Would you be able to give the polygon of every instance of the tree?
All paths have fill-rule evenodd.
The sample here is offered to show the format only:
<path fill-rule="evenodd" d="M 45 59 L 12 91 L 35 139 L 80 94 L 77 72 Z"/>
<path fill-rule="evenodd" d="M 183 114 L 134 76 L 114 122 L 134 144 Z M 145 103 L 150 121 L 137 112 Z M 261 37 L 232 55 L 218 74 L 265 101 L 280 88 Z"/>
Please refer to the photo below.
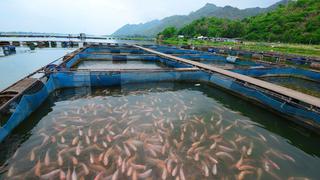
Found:
<path fill-rule="evenodd" d="M 174 27 L 169 27 L 165 28 L 161 33 L 158 34 L 161 35 L 162 35 L 164 39 L 165 38 L 171 38 L 177 35 L 177 29 Z"/>

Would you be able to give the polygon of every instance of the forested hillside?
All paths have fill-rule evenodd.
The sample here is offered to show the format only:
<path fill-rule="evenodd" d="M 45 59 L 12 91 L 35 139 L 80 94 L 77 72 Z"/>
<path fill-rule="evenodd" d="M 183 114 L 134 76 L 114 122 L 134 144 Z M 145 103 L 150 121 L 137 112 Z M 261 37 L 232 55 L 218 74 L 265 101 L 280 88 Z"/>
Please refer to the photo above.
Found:
<path fill-rule="evenodd" d="M 164 18 L 160 20 L 154 20 L 146 23 L 136 24 L 129 24 L 125 25 L 111 35 L 118 36 L 156 36 L 160 32 L 166 28 L 171 26 L 176 28 L 180 28 L 192 22 L 193 21 L 203 17 L 212 17 L 232 19 L 242 19 L 248 17 L 254 16 L 266 12 L 268 12 L 276 8 L 281 4 L 285 4 L 290 0 L 282 0 L 277 3 L 269 7 L 265 8 L 258 8 L 260 7 L 252 8 L 240 9 L 230 6 L 220 7 L 213 4 L 208 3 L 203 7 L 198 10 L 187 15 L 176 15 Z"/>
<path fill-rule="evenodd" d="M 299 0 L 288 3 L 288 5 L 281 5 L 276 9 L 270 12 L 241 20 L 237 20 L 221 19 L 213 17 L 200 19 L 192 22 L 191 24 L 187 25 L 180 29 L 168 28 L 159 34 L 162 35 L 166 38 L 179 34 L 184 35 L 187 37 L 194 37 L 199 35 L 213 37 L 243 38 L 243 39 L 255 41 L 281 42 L 298 43 L 303 43 L 320 44 L 320 0 Z"/>

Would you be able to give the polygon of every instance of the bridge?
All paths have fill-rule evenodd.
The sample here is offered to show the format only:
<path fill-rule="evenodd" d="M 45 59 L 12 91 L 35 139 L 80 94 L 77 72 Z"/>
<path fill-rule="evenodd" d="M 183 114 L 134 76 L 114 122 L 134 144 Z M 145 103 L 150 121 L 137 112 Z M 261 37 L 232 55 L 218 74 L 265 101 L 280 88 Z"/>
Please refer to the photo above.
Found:
<path fill-rule="evenodd" d="M 31 46 L 29 45 L 40 47 L 64 47 L 64 44 L 72 44 L 72 47 L 82 47 L 88 43 L 109 43 L 107 42 L 113 43 L 116 41 L 153 41 L 156 39 L 150 38 L 143 38 L 112 36 L 104 36 L 86 35 L 85 33 L 75 34 L 60 34 L 38 33 L 0 33 L 0 47 L 9 45 L 14 46 Z"/>

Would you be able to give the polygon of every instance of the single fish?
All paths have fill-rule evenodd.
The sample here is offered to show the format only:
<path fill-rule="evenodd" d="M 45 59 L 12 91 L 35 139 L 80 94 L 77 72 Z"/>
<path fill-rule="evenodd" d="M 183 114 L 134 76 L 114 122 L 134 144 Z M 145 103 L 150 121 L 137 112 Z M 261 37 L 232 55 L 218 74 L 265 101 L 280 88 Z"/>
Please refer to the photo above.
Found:
<path fill-rule="evenodd" d="M 138 174 L 138 178 L 142 179 L 146 179 L 147 178 L 151 175 L 152 171 L 152 169 L 148 169 L 150 170 L 146 170 L 145 172 Z"/>
<path fill-rule="evenodd" d="M 214 149 L 217 145 L 217 144 L 216 140 L 210 147 L 210 149 Z"/>
<path fill-rule="evenodd" d="M 87 145 L 90 145 L 90 140 L 89 136 L 86 135 L 85 138 Z"/>
<path fill-rule="evenodd" d="M 89 127 L 88 132 L 88 136 L 91 137 L 92 135 L 92 131 L 91 127 Z"/>
<path fill-rule="evenodd" d="M 209 155 L 207 155 L 208 158 L 212 163 L 217 164 L 218 164 L 218 160 Z"/>
<path fill-rule="evenodd" d="M 47 150 L 45 155 L 45 159 L 44 160 L 45 166 L 49 166 L 50 165 L 50 161 L 49 150 Z"/>
<path fill-rule="evenodd" d="M 144 170 L 147 168 L 145 167 L 147 166 L 138 164 L 132 163 L 130 163 L 131 167 L 133 167 L 133 169 L 138 170 Z"/>
<path fill-rule="evenodd" d="M 243 156 L 241 156 L 241 157 L 237 162 L 235 165 L 235 167 L 239 169 L 240 167 L 243 163 Z"/>
<path fill-rule="evenodd" d="M 79 140 L 79 136 L 76 136 L 72 141 L 72 145 L 75 146 L 77 143 L 78 145 Z"/>
<path fill-rule="evenodd" d="M 72 162 L 75 167 L 78 163 L 78 161 L 76 157 L 72 156 L 71 155 Z"/>
<path fill-rule="evenodd" d="M 112 176 L 112 179 L 110 180 L 117 180 L 119 175 L 119 169 L 117 169 Z"/>
<path fill-rule="evenodd" d="M 83 132 L 79 127 L 79 136 L 83 137 L 81 136 L 83 136 Z"/>
<path fill-rule="evenodd" d="M 79 142 L 76 148 L 76 155 L 79 156 L 81 152 L 81 142 Z"/>
<path fill-rule="evenodd" d="M 282 155 L 284 158 L 293 162 L 295 162 L 295 159 L 292 157 L 286 154 L 282 153 Z"/>
<path fill-rule="evenodd" d="M 122 158 L 123 157 L 119 156 L 118 157 L 117 163 L 119 167 L 122 165 Z"/>
<path fill-rule="evenodd" d="M 104 172 L 102 171 L 96 175 L 94 179 L 95 180 L 101 180 L 103 176 Z"/>
<path fill-rule="evenodd" d="M 133 171 L 133 168 L 130 166 L 127 172 L 127 176 L 131 176 Z"/>
<path fill-rule="evenodd" d="M 180 178 L 182 180 L 186 180 L 185 175 L 183 169 L 183 165 L 182 165 L 179 172 Z"/>
<path fill-rule="evenodd" d="M 262 134 L 258 133 L 257 133 L 260 138 L 265 142 L 267 142 L 267 140 Z"/>
<path fill-rule="evenodd" d="M 168 159 L 166 166 L 169 173 L 173 172 L 172 171 L 172 164 L 173 160 L 172 159 Z"/>
<path fill-rule="evenodd" d="M 12 159 L 15 159 L 19 153 L 19 149 L 17 149 L 12 157 Z"/>
<path fill-rule="evenodd" d="M 105 130 L 104 128 L 101 128 L 99 132 L 100 135 L 103 135 Z"/>
<path fill-rule="evenodd" d="M 41 164 L 40 159 L 39 159 L 36 164 L 34 170 L 35 168 L 35 176 L 40 177 L 41 175 Z"/>
<path fill-rule="evenodd" d="M 237 176 L 237 180 L 241 180 L 245 179 L 245 176 L 250 174 L 254 174 L 253 173 L 252 171 L 241 171 Z"/>
<path fill-rule="evenodd" d="M 195 162 L 196 161 L 199 161 L 200 157 L 198 156 L 200 156 L 199 152 L 197 152 L 194 157 Z"/>
<path fill-rule="evenodd" d="M 94 158 L 91 152 L 89 156 L 90 156 L 90 163 L 93 164 L 94 164 Z"/>
<path fill-rule="evenodd" d="M 36 147 L 32 149 L 30 153 L 30 161 L 34 161 L 35 159 L 35 151 Z"/>
<path fill-rule="evenodd" d="M 66 179 L 69 180 L 71 180 L 71 172 L 70 167 L 68 167 Z"/>
<path fill-rule="evenodd" d="M 61 180 L 66 180 L 66 175 L 64 171 L 62 170 L 60 170 L 60 177 L 59 175 L 60 179 Z"/>
<path fill-rule="evenodd" d="M 54 179 L 55 176 L 59 174 L 61 170 L 60 169 L 56 169 L 46 174 L 40 176 L 40 179 Z"/>
<path fill-rule="evenodd" d="M 217 175 L 217 164 L 213 164 L 212 171 L 212 173 L 214 176 Z"/>
<path fill-rule="evenodd" d="M 121 166 L 121 173 L 125 173 L 126 168 L 126 164 L 125 159 Z"/>
<path fill-rule="evenodd" d="M 239 167 L 240 172 L 241 171 L 250 170 L 256 170 L 256 167 L 254 167 L 250 165 L 243 165 Z"/>
<path fill-rule="evenodd" d="M 9 169 L 7 175 L 7 177 L 12 177 L 14 173 L 15 167 L 14 169 L 14 165 L 12 165 Z"/>
<path fill-rule="evenodd" d="M 47 143 L 50 137 L 44 133 L 39 134 L 44 137 L 44 138 L 40 146 L 42 146 Z"/>
<path fill-rule="evenodd" d="M 219 151 L 221 152 L 214 153 L 219 157 L 227 157 L 233 161 L 234 161 L 234 160 L 233 156 L 226 152 L 225 152 Z"/>
<path fill-rule="evenodd" d="M 77 176 L 76 171 L 74 166 L 73 169 L 72 176 L 71 180 L 77 180 Z"/>
<path fill-rule="evenodd" d="M 247 155 L 250 156 L 252 154 L 253 148 L 253 144 L 254 143 L 250 142 L 250 145 L 247 151 Z"/>
<path fill-rule="evenodd" d="M 184 132 L 181 132 L 180 139 L 182 141 L 183 141 L 185 137 Z"/>
<path fill-rule="evenodd" d="M 174 178 L 177 174 L 178 170 L 178 165 L 176 165 L 174 169 L 173 169 L 171 174 Z"/>
<path fill-rule="evenodd" d="M 93 142 L 96 143 L 98 139 L 98 136 L 96 134 L 93 139 Z"/>
<path fill-rule="evenodd" d="M 112 142 L 112 137 L 108 134 L 106 137 L 106 138 L 109 143 Z"/>
<path fill-rule="evenodd" d="M 162 172 L 161 179 L 163 180 L 167 179 L 168 172 L 167 172 L 166 168 L 162 168 Z"/>
<path fill-rule="evenodd" d="M 137 171 L 135 169 L 132 174 L 132 180 L 138 180 L 138 178 Z"/>
<path fill-rule="evenodd" d="M 63 165 L 63 160 L 62 156 L 58 153 L 58 165 L 61 166 Z"/>
<path fill-rule="evenodd" d="M 65 143 L 65 139 L 64 136 L 61 136 L 61 143 L 64 144 Z"/>
<path fill-rule="evenodd" d="M 127 156 L 130 157 L 131 155 L 131 153 L 129 149 L 126 145 L 127 144 L 123 144 L 124 149 Z"/>
<path fill-rule="evenodd" d="M 236 151 L 235 150 L 229 147 L 221 145 L 218 145 L 218 148 L 223 151 L 231 153 L 230 152 Z"/>
<path fill-rule="evenodd" d="M 84 163 L 80 163 L 81 167 L 82 166 L 86 176 L 87 175 L 90 173 L 90 172 L 88 168 Z"/>
<path fill-rule="evenodd" d="M 57 142 L 57 138 L 55 136 L 51 136 L 51 141 L 52 143 L 56 143 Z"/>
<path fill-rule="evenodd" d="M 202 167 L 202 168 L 204 172 L 205 177 L 208 177 L 209 175 L 209 169 L 207 165 L 204 161 L 201 161 Z"/>
<path fill-rule="evenodd" d="M 106 142 L 104 141 L 103 140 L 102 144 L 104 148 L 107 148 L 108 146 Z"/>
<path fill-rule="evenodd" d="M 104 172 L 108 170 L 104 167 L 105 166 L 95 164 L 90 164 L 88 165 L 90 170 L 98 172 Z"/>

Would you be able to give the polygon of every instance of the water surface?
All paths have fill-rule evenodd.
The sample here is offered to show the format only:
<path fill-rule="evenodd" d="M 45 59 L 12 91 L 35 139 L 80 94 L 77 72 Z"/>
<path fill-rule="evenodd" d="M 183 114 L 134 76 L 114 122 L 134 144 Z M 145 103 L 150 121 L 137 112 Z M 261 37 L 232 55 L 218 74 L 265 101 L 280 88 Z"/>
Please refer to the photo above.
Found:
<path fill-rule="evenodd" d="M 0 57 L 0 90 L 2 90 L 20 79 L 40 68 L 57 59 L 64 56 L 66 54 L 75 50 L 76 49 L 64 48 L 48 48 L 36 49 L 35 51 L 31 51 L 26 47 L 17 47 L 16 50 L 18 53 L 3 57 Z"/>
<path fill-rule="evenodd" d="M 289 88 L 295 90 L 311 95 L 318 97 L 320 97 L 320 83 L 318 82 L 300 78 L 296 77 L 264 77 L 260 79 L 276 84 Z"/>
<path fill-rule="evenodd" d="M 81 61 L 77 66 L 77 69 L 90 69 L 94 70 L 113 69 L 159 69 L 163 67 L 165 67 L 165 65 L 157 61 L 152 61 L 132 60 L 124 61 L 100 60 L 83 60 L 85 61 Z"/>
<path fill-rule="evenodd" d="M 61 176 L 72 174 L 78 178 L 92 179 L 98 175 L 106 178 L 123 179 L 139 177 L 155 179 L 173 179 L 177 176 L 181 179 L 233 179 L 237 178 L 252 179 L 286 179 L 294 177 L 305 177 L 311 179 L 319 179 L 320 151 L 319 136 L 312 133 L 272 113 L 213 87 L 204 84 L 182 83 L 153 83 L 151 84 L 125 85 L 121 87 L 112 87 L 104 89 L 79 88 L 60 90 L 53 93 L 43 106 L 13 132 L 0 146 L 0 159 L 4 164 L 0 171 L 2 177 L 33 179 L 38 175 L 43 178 L 51 175 L 56 179 Z"/>

